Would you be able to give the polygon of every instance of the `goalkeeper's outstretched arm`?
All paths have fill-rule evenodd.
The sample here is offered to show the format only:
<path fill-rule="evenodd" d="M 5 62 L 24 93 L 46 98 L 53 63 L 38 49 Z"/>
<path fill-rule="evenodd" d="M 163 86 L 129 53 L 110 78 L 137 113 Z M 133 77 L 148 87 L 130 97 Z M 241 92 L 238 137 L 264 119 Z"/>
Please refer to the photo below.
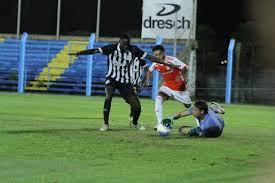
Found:
<path fill-rule="evenodd" d="M 172 114 L 173 120 L 177 120 L 177 119 L 191 115 L 192 115 L 191 108 L 187 108 L 189 109 L 186 109 L 180 112 L 173 115 Z"/>

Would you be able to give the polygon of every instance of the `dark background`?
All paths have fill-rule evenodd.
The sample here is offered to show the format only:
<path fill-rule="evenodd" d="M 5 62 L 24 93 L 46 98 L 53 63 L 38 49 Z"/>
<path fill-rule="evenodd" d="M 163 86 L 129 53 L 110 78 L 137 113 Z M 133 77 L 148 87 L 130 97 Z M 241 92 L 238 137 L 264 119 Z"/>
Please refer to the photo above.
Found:
<path fill-rule="evenodd" d="M 226 70 L 226 65 L 220 65 L 221 61 L 227 59 L 227 49 L 230 38 L 235 38 L 239 46 L 239 50 L 235 50 L 233 81 L 233 98 L 235 102 L 275 104 L 275 65 L 273 53 L 275 49 L 274 43 L 275 41 L 274 31 L 275 25 L 275 0 L 269 0 L 261 1 L 255 0 L 198 0 L 197 21 L 197 38 L 198 46 L 197 50 L 196 95 L 199 98 L 211 100 L 224 100 Z M 117 37 L 122 33 L 128 33 L 130 36 L 139 38 L 141 34 L 142 12 L 142 0 L 101 0 L 101 4 L 100 37 Z M 91 32 L 96 32 L 97 0 L 62 0 L 60 35 L 89 36 Z M 57 0 L 22 0 L 22 7 L 21 32 L 27 32 L 30 34 L 55 35 L 56 28 L 57 4 Z M 17 13 L 17 0 L 1 1 L 0 12 L 0 33 L 16 33 Z"/>
<path fill-rule="evenodd" d="M 228 1 L 214 0 L 198 0 L 198 8 L 197 23 L 198 27 L 207 25 L 215 34 L 215 37 L 222 39 L 229 36 L 233 32 L 237 31 L 240 23 L 246 21 L 244 10 L 243 0 L 232 0 Z M 101 13 L 100 36 L 119 36 L 121 32 L 128 32 L 135 37 L 140 37 L 142 17 L 142 0 L 118 0 L 114 1 L 110 0 L 101 0 Z M 61 35 L 88 35 L 96 30 L 96 22 L 97 0 L 62 0 L 61 19 L 61 26 L 60 31 Z M 30 33 L 39 34 L 54 35 L 56 30 L 57 0 L 22 0 L 22 4 L 21 33 L 25 31 Z M 2 1 L 0 9 L 0 33 L 16 33 L 17 9 L 17 0 L 10 0 L 8 1 Z"/>

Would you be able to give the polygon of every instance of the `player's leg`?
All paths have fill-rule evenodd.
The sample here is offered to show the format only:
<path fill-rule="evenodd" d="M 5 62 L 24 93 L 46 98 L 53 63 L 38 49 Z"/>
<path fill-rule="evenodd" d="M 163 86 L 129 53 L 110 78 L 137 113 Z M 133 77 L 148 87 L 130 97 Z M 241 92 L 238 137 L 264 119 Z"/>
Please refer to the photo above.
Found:
<path fill-rule="evenodd" d="M 222 133 L 223 129 L 219 129 L 221 128 L 214 126 L 215 127 L 211 127 L 202 131 L 200 127 L 181 126 L 179 129 L 179 133 L 182 135 L 185 135 L 191 137 L 200 137 L 215 138 L 219 137 Z"/>
<path fill-rule="evenodd" d="M 211 102 L 210 104 L 210 108 L 216 113 L 223 114 L 225 114 L 225 110 L 224 110 L 223 106 L 222 106 L 219 104 L 215 102 Z"/>
<path fill-rule="evenodd" d="M 169 96 L 166 94 L 162 92 L 159 92 L 157 98 L 156 96 L 155 105 L 155 112 L 157 120 L 157 125 L 160 124 L 161 124 L 163 118 L 162 113 L 163 115 L 163 102 L 169 99 Z"/>
<path fill-rule="evenodd" d="M 176 101 L 178 101 L 184 105 L 186 109 L 173 115 L 169 116 L 166 118 L 162 120 L 163 125 L 171 128 L 173 123 L 173 120 L 177 120 L 177 119 L 191 115 L 192 115 L 192 108 L 191 106 L 192 104 L 189 93 L 186 91 L 177 91 L 169 89 L 171 91 L 169 91 L 171 95 Z M 199 126 L 199 122 L 197 122 L 198 127 Z"/>
<path fill-rule="evenodd" d="M 155 112 L 157 120 L 157 124 L 154 128 L 156 131 L 157 125 L 161 124 L 163 118 L 162 113 L 163 115 L 162 108 L 163 110 L 163 106 L 162 106 L 164 101 L 168 100 L 171 95 L 169 92 L 168 87 L 163 86 L 161 87 L 160 87 L 158 95 L 156 98 L 155 103 Z"/>
<path fill-rule="evenodd" d="M 189 93 L 190 92 L 184 91 L 176 91 L 172 90 L 171 92 L 172 96 L 175 100 L 180 102 L 181 103 L 186 107 L 184 108 L 188 108 L 191 107 L 192 103 Z"/>
<path fill-rule="evenodd" d="M 196 136 L 198 137 L 203 136 L 201 128 L 199 127 L 183 126 L 182 125 L 179 129 L 179 133 L 182 135 L 192 137 Z"/>
<path fill-rule="evenodd" d="M 117 88 L 119 91 L 124 100 L 130 105 L 131 109 L 131 113 L 133 117 L 132 123 L 134 127 L 135 127 L 140 130 L 145 130 L 145 129 L 142 125 L 138 123 L 138 121 L 141 111 L 141 107 L 139 99 L 137 95 L 134 90 L 133 86 L 130 84 L 120 84 Z"/>
<path fill-rule="evenodd" d="M 134 85 L 133 87 L 136 94 L 138 95 L 140 88 L 138 85 Z M 133 123 L 133 115 L 132 110 L 129 116 L 130 116 L 130 124 Z"/>
<path fill-rule="evenodd" d="M 176 120 L 180 118 L 185 117 L 191 115 L 192 115 L 192 102 L 190 97 L 189 92 L 185 91 L 177 91 L 171 90 L 171 94 L 173 98 L 177 101 L 178 101 L 184 105 L 186 109 L 182 111 L 168 117 L 167 119 L 170 119 L 171 121 Z M 199 126 L 199 123 L 196 119 L 197 126 Z"/>
<path fill-rule="evenodd" d="M 103 115 L 104 121 L 104 125 L 100 130 L 104 131 L 109 129 L 109 115 L 111 108 L 112 97 L 113 97 L 116 86 L 114 82 L 110 81 L 110 83 L 106 84 L 105 89 L 106 94 L 104 104 Z"/>
<path fill-rule="evenodd" d="M 133 85 L 135 93 L 138 95 L 140 91 L 140 86 L 139 85 L 135 85 L 134 87 Z"/>
<path fill-rule="evenodd" d="M 207 129 L 206 129 L 203 135 L 208 138 L 215 138 L 219 137 L 222 133 L 223 129 L 220 128 L 216 126 L 212 127 L 211 127 Z"/>
<path fill-rule="evenodd" d="M 192 114 L 191 108 L 192 102 L 190 97 L 189 92 L 185 91 L 178 91 L 172 90 L 169 88 L 165 89 L 169 92 L 170 96 L 174 98 L 177 101 L 181 103 L 185 106 L 186 109 L 180 112 L 170 116 L 169 118 L 173 118 L 172 120 L 181 118 L 182 117 L 188 116 Z"/>

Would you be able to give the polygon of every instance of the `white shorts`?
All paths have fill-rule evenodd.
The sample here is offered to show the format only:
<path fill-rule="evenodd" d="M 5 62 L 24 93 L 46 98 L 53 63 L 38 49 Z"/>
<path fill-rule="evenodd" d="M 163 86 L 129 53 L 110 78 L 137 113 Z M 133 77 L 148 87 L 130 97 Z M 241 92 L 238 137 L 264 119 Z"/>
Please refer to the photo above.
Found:
<path fill-rule="evenodd" d="M 159 90 L 159 92 L 161 92 L 165 94 L 170 97 L 172 97 L 176 100 L 184 104 L 190 104 L 192 103 L 190 97 L 189 92 L 187 91 L 176 91 L 171 89 L 166 86 L 161 86 Z"/>

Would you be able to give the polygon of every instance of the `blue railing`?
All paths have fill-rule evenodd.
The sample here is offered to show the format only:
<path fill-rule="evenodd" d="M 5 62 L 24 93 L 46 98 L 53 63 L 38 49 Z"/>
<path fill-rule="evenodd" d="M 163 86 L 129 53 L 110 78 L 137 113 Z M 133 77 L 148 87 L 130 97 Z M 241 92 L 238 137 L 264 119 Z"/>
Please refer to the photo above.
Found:
<path fill-rule="evenodd" d="M 28 37 L 28 34 L 27 33 L 23 33 L 20 43 L 19 58 L 18 78 L 18 93 L 24 93 L 24 84 L 25 78 L 24 80 L 25 64 L 25 55 L 26 45 L 26 41 Z"/>
<path fill-rule="evenodd" d="M 151 98 L 154 100 L 156 99 L 158 92 L 159 76 L 160 78 L 159 73 L 159 72 L 155 70 L 153 72 L 153 79 L 152 90 L 152 94 Z M 162 37 L 158 36 L 156 38 L 156 45 L 161 45 L 163 40 Z"/>
<path fill-rule="evenodd" d="M 87 64 L 86 85 L 86 96 L 91 96 L 92 80 L 93 63 L 93 55 L 89 55 L 87 58 Z M 89 42 L 88 49 L 92 49 L 94 46 L 95 38 L 95 34 L 93 34 L 95 33 L 91 34 Z"/>
<path fill-rule="evenodd" d="M 233 62 L 233 58 L 235 43 L 235 39 L 231 39 L 229 44 L 228 51 L 228 59 L 227 68 L 226 85 L 226 90 L 225 99 L 225 103 L 230 104 L 231 102 L 231 98 L 232 82 L 232 78 Z"/>

